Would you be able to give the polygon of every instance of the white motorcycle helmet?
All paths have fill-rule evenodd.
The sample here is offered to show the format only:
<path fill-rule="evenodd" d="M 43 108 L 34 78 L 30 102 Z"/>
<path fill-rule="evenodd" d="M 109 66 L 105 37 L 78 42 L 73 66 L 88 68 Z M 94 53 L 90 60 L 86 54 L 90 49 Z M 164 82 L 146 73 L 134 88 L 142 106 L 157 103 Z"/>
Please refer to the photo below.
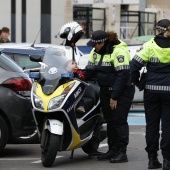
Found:
<path fill-rule="evenodd" d="M 66 23 L 66 24 L 62 26 L 55 37 L 56 39 L 58 35 L 59 37 L 60 35 L 60 38 L 66 39 L 66 45 L 73 43 L 75 44 L 81 37 L 83 35 L 83 31 L 82 28 L 77 22 L 73 21 L 73 22 Z"/>

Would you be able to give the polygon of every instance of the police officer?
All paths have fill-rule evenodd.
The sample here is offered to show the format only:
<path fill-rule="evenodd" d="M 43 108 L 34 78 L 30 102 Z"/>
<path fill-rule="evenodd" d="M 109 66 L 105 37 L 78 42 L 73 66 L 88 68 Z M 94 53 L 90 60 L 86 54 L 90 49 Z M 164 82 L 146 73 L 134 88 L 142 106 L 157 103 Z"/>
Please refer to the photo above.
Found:
<path fill-rule="evenodd" d="M 92 46 L 93 48 L 90 54 L 87 69 L 91 66 L 95 68 L 97 73 L 97 80 L 100 87 L 100 94 L 101 106 L 103 113 L 105 119 L 107 124 L 107 129 L 108 143 L 109 149 L 107 153 L 104 153 L 98 156 L 98 160 L 110 160 L 111 163 L 123 162 L 127 162 L 128 160 L 126 152 L 127 146 L 129 142 L 129 129 L 127 119 L 128 113 L 131 106 L 134 95 L 135 89 L 134 85 L 130 82 L 130 68 L 129 63 L 131 59 L 130 54 L 127 48 L 127 45 L 122 41 L 118 39 L 117 33 L 113 32 L 107 32 L 99 30 L 93 32 L 91 38 L 87 44 L 88 46 Z M 84 76 L 87 77 L 87 75 Z"/>
<path fill-rule="evenodd" d="M 132 80 L 136 86 L 140 85 L 139 79 L 140 75 L 140 70 L 145 64 L 147 69 L 145 82 L 144 93 L 144 102 L 146 122 L 146 150 L 149 159 L 148 168 L 151 169 L 161 168 L 162 164 L 158 161 L 157 157 L 157 153 L 159 149 L 160 123 L 162 128 L 162 136 L 161 140 L 160 147 L 162 151 L 163 159 L 163 170 L 170 170 L 170 110 L 170 20 L 166 19 L 161 19 L 157 24 L 156 28 L 159 34 L 149 41 L 145 43 L 140 51 L 136 53 L 130 64 L 131 76 Z"/>

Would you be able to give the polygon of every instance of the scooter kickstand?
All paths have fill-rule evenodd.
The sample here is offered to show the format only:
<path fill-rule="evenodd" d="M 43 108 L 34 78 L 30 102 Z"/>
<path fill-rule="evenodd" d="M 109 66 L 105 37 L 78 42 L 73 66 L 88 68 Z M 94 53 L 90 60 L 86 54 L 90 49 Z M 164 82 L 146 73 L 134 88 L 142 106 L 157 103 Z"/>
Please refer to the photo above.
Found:
<path fill-rule="evenodd" d="M 71 159 L 73 159 L 74 151 L 73 149 L 71 152 L 70 160 Z"/>

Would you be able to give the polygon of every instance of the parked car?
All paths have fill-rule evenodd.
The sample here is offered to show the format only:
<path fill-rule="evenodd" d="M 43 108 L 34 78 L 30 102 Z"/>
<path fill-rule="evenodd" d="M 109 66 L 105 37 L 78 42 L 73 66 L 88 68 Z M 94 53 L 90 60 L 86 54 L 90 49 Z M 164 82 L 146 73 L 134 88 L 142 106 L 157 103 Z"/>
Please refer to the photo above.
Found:
<path fill-rule="evenodd" d="M 0 50 L 7 55 L 19 65 L 24 71 L 25 72 L 29 72 L 30 69 L 35 70 L 40 68 L 40 63 L 38 62 L 32 62 L 29 57 L 31 55 L 38 55 L 43 56 L 44 54 L 44 50 L 40 49 L 22 49 L 22 48 L 20 49 L 7 48 L 5 49 Z"/>
<path fill-rule="evenodd" d="M 30 96 L 30 90 L 32 86 L 32 84 L 28 76 L 15 62 L 0 51 L 0 153 L 2 153 L 2 151 L 8 142 L 17 142 L 21 143 L 27 141 L 31 142 L 32 134 L 35 134 L 36 127 L 33 118 L 31 109 Z"/>
<path fill-rule="evenodd" d="M 2 52 L 6 54 L 12 59 L 26 72 L 27 72 L 31 69 L 38 69 L 40 66 L 40 64 L 35 62 L 30 61 L 29 56 L 32 55 L 44 55 L 45 49 L 49 47 L 58 48 L 60 48 L 64 50 L 68 58 L 72 59 L 72 51 L 69 47 L 69 49 L 65 48 L 65 46 L 61 46 L 50 44 L 43 44 L 45 43 L 30 45 L 32 44 L 26 43 L 8 43 L 1 45 L 0 44 L 0 48 Z M 84 55 L 77 47 L 76 49 L 75 58 L 78 63 L 79 63 L 80 58 Z"/>

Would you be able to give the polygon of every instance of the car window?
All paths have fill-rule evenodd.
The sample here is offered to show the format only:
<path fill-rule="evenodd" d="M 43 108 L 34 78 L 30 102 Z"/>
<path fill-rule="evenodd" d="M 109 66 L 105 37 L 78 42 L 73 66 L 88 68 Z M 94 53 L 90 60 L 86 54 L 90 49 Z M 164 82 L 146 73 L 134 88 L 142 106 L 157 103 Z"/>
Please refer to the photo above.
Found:
<path fill-rule="evenodd" d="M 9 53 L 4 53 L 13 60 L 14 60 L 13 54 Z"/>
<path fill-rule="evenodd" d="M 14 59 L 15 61 L 21 68 L 26 69 L 39 68 L 40 66 L 41 65 L 37 62 L 35 62 L 31 61 L 28 55 L 24 55 L 14 54 Z"/>
<path fill-rule="evenodd" d="M 3 69 L 7 71 L 14 72 L 23 72 L 23 70 L 11 59 L 5 55 L 3 54 L 1 54 L 0 57 L 0 65 L 1 71 Z"/>

